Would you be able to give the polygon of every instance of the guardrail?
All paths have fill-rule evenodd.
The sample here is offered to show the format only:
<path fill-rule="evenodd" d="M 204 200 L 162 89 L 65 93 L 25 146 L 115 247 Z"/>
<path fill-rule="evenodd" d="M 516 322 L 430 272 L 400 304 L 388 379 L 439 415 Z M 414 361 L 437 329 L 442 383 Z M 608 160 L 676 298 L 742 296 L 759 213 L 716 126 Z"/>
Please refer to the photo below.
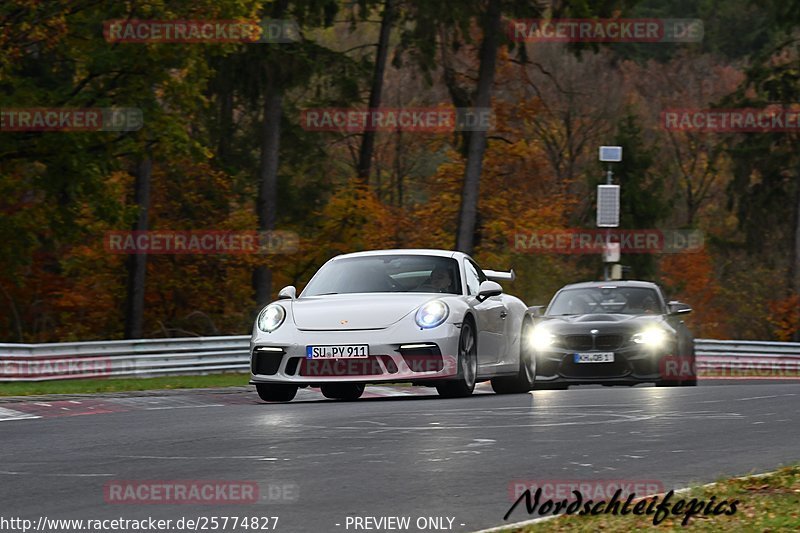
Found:
<path fill-rule="evenodd" d="M 249 371 L 249 336 L 218 336 L 209 337 L 80 342 L 44 344 L 0 344 L 0 381 L 42 381 L 60 379 L 115 377 L 148 377 Z"/>
<path fill-rule="evenodd" d="M 234 372 L 246 372 L 249 368 L 249 336 L 218 336 L 209 337 L 79 342 L 43 344 L 0 344 L 0 381 L 39 381 L 82 378 L 133 377 L 146 377 Z M 695 339 L 698 374 L 733 375 L 747 373 L 779 376 L 781 372 L 800 378 L 800 343 Z"/>
<path fill-rule="evenodd" d="M 718 375 L 722 377 L 730 376 L 734 377 L 742 375 L 758 377 L 800 377 L 800 343 L 755 341 L 727 341 L 704 339 L 695 339 L 695 352 L 697 360 L 697 371 L 700 376 Z"/>

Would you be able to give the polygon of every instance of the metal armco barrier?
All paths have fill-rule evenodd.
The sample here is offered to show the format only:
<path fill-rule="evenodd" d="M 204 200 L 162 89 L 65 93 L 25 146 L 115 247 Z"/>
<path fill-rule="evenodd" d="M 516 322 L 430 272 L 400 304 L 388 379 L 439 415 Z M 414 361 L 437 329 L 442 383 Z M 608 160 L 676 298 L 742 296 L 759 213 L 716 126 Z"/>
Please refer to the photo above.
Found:
<path fill-rule="evenodd" d="M 770 378 L 793 377 L 800 378 L 800 343 L 753 341 L 727 341 L 703 339 L 695 339 L 695 351 L 697 358 L 697 370 L 699 375 L 718 375 L 722 377 L 752 376 Z"/>
<path fill-rule="evenodd" d="M 41 344 L 0 344 L 0 381 L 39 381 L 84 378 L 131 377 L 146 377 L 219 373 L 226 372 L 246 372 L 249 368 L 249 336 L 219 336 L 186 338 L 80 342 Z M 800 343 L 695 339 L 698 374 L 712 373 L 734 375 L 738 372 L 754 372 L 767 375 L 771 372 L 784 373 L 800 378 Z"/>
<path fill-rule="evenodd" d="M 234 372 L 246 372 L 249 367 L 249 336 L 204 337 L 163 339 L 148 339 L 40 344 L 0 344 L 0 381 L 43 381 L 47 380 L 102 377 L 146 377 Z"/>

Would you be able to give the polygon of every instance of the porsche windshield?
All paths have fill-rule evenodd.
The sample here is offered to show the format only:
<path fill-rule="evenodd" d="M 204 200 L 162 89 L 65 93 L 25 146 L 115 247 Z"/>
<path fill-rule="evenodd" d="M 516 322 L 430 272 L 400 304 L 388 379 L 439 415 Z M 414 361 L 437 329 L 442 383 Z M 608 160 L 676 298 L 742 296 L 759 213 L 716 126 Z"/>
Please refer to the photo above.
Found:
<path fill-rule="evenodd" d="M 589 287 L 587 288 L 565 289 L 556 295 L 547 312 L 548 316 L 557 316 L 591 314 L 603 313 L 636 315 L 657 314 L 663 314 L 664 312 L 657 292 L 653 289 L 641 287 Z"/>
<path fill-rule="evenodd" d="M 461 285 L 457 260 L 446 257 L 411 255 L 388 255 L 384 256 L 369 256 L 339 259 L 325 264 L 308 285 L 300 296 L 316 296 L 333 294 L 388 292 L 425 292 L 455 294 L 461 294 Z"/>

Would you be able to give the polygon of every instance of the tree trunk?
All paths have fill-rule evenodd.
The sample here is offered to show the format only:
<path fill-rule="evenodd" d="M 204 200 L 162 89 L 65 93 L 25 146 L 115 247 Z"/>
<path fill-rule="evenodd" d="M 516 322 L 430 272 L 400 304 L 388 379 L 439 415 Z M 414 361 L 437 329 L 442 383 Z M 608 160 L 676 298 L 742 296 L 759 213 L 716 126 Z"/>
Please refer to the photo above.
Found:
<path fill-rule="evenodd" d="M 277 178 L 279 158 L 280 138 L 280 125 L 282 114 L 282 88 L 274 82 L 274 77 L 269 71 L 265 98 L 261 131 L 262 135 L 260 167 L 259 172 L 259 190 L 256 208 L 259 232 L 271 231 L 275 229 L 277 217 L 277 197 L 278 187 Z M 262 306 L 269 302 L 272 288 L 272 273 L 267 264 L 261 264 L 254 269 L 253 280 L 255 304 Z"/>
<path fill-rule="evenodd" d="M 473 252 L 477 217 L 480 178 L 484 153 L 486 148 L 486 132 L 479 129 L 470 133 L 467 154 L 467 160 L 461 198 L 456 243 L 456 249 L 469 254 Z M 497 52 L 499 47 L 501 12 L 500 2 L 490 0 L 484 18 L 483 30 L 484 34 L 479 57 L 480 62 L 475 106 L 477 110 L 488 109 L 491 105 L 491 91 L 495 76 Z"/>
<path fill-rule="evenodd" d="M 223 67 L 222 75 L 229 78 L 220 80 L 222 87 L 218 95 L 219 101 L 219 135 L 217 147 L 217 156 L 219 163 L 222 167 L 227 167 L 231 159 L 231 146 L 233 134 L 233 118 L 234 96 L 233 88 L 230 82 L 232 78 L 228 68 Z"/>
<path fill-rule="evenodd" d="M 468 89 L 459 84 L 456 70 L 454 65 L 455 61 L 451 57 L 451 50 L 452 44 L 448 38 L 448 31 L 444 28 L 440 28 L 439 33 L 439 37 L 441 56 L 441 63 L 443 71 L 443 80 L 450 96 L 451 101 L 456 108 L 466 108 L 472 106 L 472 100 L 473 96 Z M 462 157 L 466 158 L 469 150 L 470 131 L 465 130 L 455 132 L 458 150 Z"/>
<path fill-rule="evenodd" d="M 278 81 L 280 68 L 273 63 L 274 58 L 270 58 L 265 62 L 266 80 L 263 114 L 261 126 L 261 137 L 258 198 L 256 204 L 257 223 L 259 232 L 271 231 L 275 229 L 277 217 L 277 194 L 278 188 L 277 177 L 279 161 L 280 137 L 281 133 L 280 126 L 282 115 L 283 87 Z M 264 261 L 253 270 L 252 279 L 255 302 L 259 308 L 269 302 L 272 289 L 272 272 L 268 265 Z M 281 19 L 288 8 L 289 0 L 279 0 L 271 6 L 271 13 L 264 13 L 270 18 Z"/>
<path fill-rule="evenodd" d="M 369 109 L 376 109 L 380 107 L 384 74 L 387 60 L 390 36 L 394 12 L 394 0 L 385 0 L 378 45 L 369 100 Z M 357 174 L 359 180 L 365 183 L 369 182 L 375 139 L 375 131 L 368 128 L 363 134 L 360 150 Z"/>
<path fill-rule="evenodd" d="M 126 265 L 127 271 L 127 282 L 125 312 L 125 338 L 130 339 L 141 338 L 143 334 L 143 318 L 147 257 L 145 252 L 129 254 Z M 150 203 L 150 195 L 152 172 L 152 160 L 148 153 L 140 160 L 135 171 L 134 200 L 139 210 L 138 217 L 132 229 L 136 231 L 146 231 L 148 227 L 148 218 Z"/>

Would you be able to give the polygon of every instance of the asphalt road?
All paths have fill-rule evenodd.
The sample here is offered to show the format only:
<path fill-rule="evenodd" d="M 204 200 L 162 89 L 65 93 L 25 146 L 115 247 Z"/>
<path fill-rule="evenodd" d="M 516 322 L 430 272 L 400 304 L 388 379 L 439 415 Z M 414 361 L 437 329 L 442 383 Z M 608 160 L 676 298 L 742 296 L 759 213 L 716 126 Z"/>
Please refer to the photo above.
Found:
<path fill-rule="evenodd" d="M 279 517 L 276 531 L 338 532 L 359 530 L 346 517 L 410 516 L 410 531 L 418 531 L 416 521 L 422 517 L 447 517 L 441 525 L 427 522 L 425 530 L 473 531 L 502 524 L 511 503 L 509 488 L 517 480 L 658 480 L 667 490 L 800 462 L 800 383 L 751 382 L 703 384 L 695 388 L 580 388 L 506 396 L 479 394 L 467 399 L 443 400 L 434 395 L 410 396 L 419 389 L 396 389 L 405 396 L 364 399 L 350 403 L 323 400 L 317 392 L 305 391 L 291 404 L 265 404 L 245 389 L 222 392 L 202 391 L 0 403 L 0 517 L 102 519 L 122 518 Z M 205 504 L 117 503 L 109 494 L 109 484 L 188 481 L 256 482 L 259 501 L 245 504 Z M 531 518 L 519 507 L 508 520 L 512 522 Z"/>

